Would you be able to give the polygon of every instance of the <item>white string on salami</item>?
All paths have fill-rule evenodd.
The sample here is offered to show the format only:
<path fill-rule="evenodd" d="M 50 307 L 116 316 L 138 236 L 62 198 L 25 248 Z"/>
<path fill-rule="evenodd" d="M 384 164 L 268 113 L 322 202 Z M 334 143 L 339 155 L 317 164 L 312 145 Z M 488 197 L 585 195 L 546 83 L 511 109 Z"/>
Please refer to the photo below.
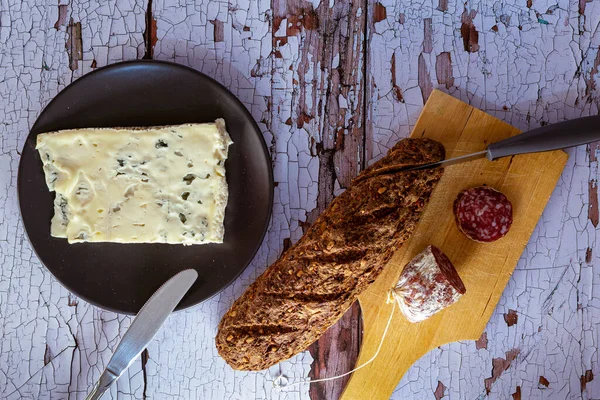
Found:
<path fill-rule="evenodd" d="M 279 375 L 272 381 L 275 388 L 280 390 L 287 389 L 294 386 L 306 383 L 314 383 L 339 379 L 351 374 L 368 365 L 375 360 L 379 353 L 389 329 L 394 313 L 396 306 L 395 294 L 393 290 L 388 291 L 388 297 L 386 301 L 386 304 L 392 303 L 392 309 L 377 349 L 374 355 L 369 360 L 357 367 L 343 374 L 335 376 L 313 380 L 301 380 L 296 382 L 288 383 L 288 380 L 286 376 L 282 374 Z"/>

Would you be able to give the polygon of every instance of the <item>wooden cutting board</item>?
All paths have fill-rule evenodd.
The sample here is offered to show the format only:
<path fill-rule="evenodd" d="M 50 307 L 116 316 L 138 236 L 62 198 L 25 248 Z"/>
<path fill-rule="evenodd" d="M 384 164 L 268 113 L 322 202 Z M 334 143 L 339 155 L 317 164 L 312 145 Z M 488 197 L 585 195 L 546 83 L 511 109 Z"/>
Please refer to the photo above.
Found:
<path fill-rule="evenodd" d="M 374 362 L 353 374 L 341 397 L 343 399 L 388 399 L 405 373 L 415 361 L 431 350 L 443 344 L 460 340 L 475 340 L 480 337 L 539 219 L 567 161 L 567 155 L 562 150 L 507 158 L 491 162 L 484 159 L 448 167 L 433 193 L 430 201 L 412 238 L 398 250 L 375 283 L 359 297 L 364 325 L 363 341 L 357 364 L 362 364 L 375 354 L 391 311 L 391 304 L 386 304 L 387 292 L 395 285 L 403 268 L 413 257 L 430 244 L 438 246 L 453 262 L 467 289 L 467 293 L 455 304 L 418 325 L 408 322 L 397 308 L 380 353 Z M 429 137 L 444 144 L 447 158 L 459 156 L 485 149 L 488 144 L 520 133 L 515 128 L 442 92 L 434 91 L 429 98 L 410 137 Z M 507 236 L 492 244 L 482 244 L 469 240 L 457 229 L 452 209 L 452 203 L 461 189 L 486 184 L 503 192 L 513 204 L 513 224 Z"/>

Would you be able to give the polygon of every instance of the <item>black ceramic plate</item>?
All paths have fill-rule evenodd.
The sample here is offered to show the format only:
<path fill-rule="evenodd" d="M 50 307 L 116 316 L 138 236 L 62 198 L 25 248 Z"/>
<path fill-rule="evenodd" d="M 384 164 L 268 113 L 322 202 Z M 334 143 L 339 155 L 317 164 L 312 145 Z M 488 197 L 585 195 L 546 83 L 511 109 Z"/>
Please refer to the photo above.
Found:
<path fill-rule="evenodd" d="M 111 65 L 84 76 L 59 93 L 39 116 L 28 137 L 21 156 L 18 179 L 19 201 L 23 222 L 31 243 L 40 260 L 65 287 L 80 297 L 102 308 L 134 315 L 158 287 L 177 272 L 187 268 L 195 268 L 200 277 L 176 309 L 182 309 L 196 304 L 216 294 L 236 278 L 250 262 L 261 244 L 270 219 L 273 197 L 273 180 L 270 158 L 263 138 L 256 124 L 242 103 L 216 81 L 190 68 L 170 63 L 151 61 L 135 61 Z M 229 200 L 225 214 L 225 235 L 223 244 L 191 245 L 91 243 L 68 244 L 66 239 L 50 237 L 50 222 L 53 215 L 53 194 L 46 186 L 40 158 L 35 148 L 36 136 L 40 133 L 70 128 L 150 126 L 212 121 L 220 117 L 224 118 L 234 144 L 230 146 L 226 169 L 229 192 Z"/>

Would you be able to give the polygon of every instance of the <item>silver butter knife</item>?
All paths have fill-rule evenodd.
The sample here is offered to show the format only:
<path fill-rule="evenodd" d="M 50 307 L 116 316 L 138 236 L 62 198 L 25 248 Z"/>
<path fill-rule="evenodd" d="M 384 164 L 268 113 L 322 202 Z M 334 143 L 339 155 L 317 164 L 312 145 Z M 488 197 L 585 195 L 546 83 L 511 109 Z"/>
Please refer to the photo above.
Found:
<path fill-rule="evenodd" d="M 355 179 L 356 182 L 376 176 L 386 174 L 442 167 L 486 157 L 491 161 L 504 157 L 530 153 L 542 152 L 563 149 L 593 142 L 600 140 L 600 116 L 591 116 L 571 120 L 534 129 L 489 145 L 486 150 L 473 153 L 463 156 L 420 165 L 413 165 L 387 166 L 370 172 Z"/>
<path fill-rule="evenodd" d="M 187 269 L 175 275 L 162 285 L 150 298 L 140 310 L 118 345 L 107 366 L 100 378 L 85 400 L 98 400 L 103 394 L 123 373 L 137 358 L 150 342 L 168 317 L 197 279 L 198 275 L 194 269 Z"/>

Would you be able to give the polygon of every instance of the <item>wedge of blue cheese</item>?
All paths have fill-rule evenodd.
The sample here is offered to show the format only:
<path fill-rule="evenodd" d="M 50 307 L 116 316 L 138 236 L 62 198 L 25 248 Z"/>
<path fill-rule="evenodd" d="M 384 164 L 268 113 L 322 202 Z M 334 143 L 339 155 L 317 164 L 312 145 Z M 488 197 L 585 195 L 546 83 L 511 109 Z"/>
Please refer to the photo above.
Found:
<path fill-rule="evenodd" d="M 225 165 L 231 140 L 221 118 L 212 123 L 145 128 L 105 128 L 65 130 L 37 135 L 37 147 L 42 161 L 48 188 L 56 193 L 54 207 L 55 213 L 51 223 L 51 236 L 67 239 L 69 243 L 94 242 L 194 244 L 222 243 L 224 234 L 224 216 L 228 198 Z"/>

